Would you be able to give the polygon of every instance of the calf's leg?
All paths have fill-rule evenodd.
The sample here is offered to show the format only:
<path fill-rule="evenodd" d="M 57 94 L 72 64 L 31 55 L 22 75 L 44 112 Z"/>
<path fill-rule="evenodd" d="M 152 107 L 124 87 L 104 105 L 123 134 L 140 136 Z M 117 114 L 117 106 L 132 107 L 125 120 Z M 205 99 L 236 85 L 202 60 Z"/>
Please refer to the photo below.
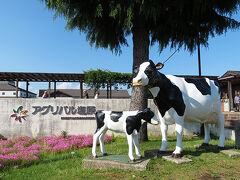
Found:
<path fill-rule="evenodd" d="M 93 137 L 92 153 L 92 154 L 94 158 L 97 158 L 97 153 L 96 149 L 97 143 L 98 140 L 100 135 L 105 131 L 108 129 L 104 126 L 96 132 Z"/>
<path fill-rule="evenodd" d="M 103 153 L 104 157 L 105 156 L 107 155 L 104 144 L 104 136 L 107 130 L 106 128 L 102 133 L 99 138 L 101 152 Z"/>
<path fill-rule="evenodd" d="M 127 140 L 129 148 L 129 153 L 128 153 L 130 160 L 131 161 L 133 161 L 131 162 L 135 161 L 134 155 L 133 152 L 133 138 L 132 133 L 131 135 L 127 135 Z"/>
<path fill-rule="evenodd" d="M 137 133 L 133 133 L 133 141 L 135 148 L 136 155 L 140 158 L 142 158 L 142 156 L 140 152 L 139 146 L 138 137 Z"/>

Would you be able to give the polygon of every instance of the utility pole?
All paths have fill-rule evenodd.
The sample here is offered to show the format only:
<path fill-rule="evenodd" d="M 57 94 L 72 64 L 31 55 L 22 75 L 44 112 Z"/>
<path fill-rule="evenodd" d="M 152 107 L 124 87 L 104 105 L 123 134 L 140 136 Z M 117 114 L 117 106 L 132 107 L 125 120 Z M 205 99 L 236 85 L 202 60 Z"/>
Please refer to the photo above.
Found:
<path fill-rule="evenodd" d="M 197 41 L 198 55 L 198 63 L 199 77 L 203 76 L 201 74 L 201 64 L 200 49 L 200 45 L 199 36 L 199 32 L 198 35 Z M 203 137 L 204 135 L 204 124 L 201 124 L 200 129 L 200 136 Z"/>

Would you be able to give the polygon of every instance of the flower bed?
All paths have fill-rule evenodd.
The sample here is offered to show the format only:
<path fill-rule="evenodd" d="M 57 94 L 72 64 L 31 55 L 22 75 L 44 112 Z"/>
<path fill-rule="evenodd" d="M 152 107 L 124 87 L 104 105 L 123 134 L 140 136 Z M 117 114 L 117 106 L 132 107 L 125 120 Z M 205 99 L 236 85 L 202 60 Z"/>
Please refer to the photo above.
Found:
<path fill-rule="evenodd" d="M 71 150 L 75 150 L 83 147 L 92 146 L 93 139 L 93 135 L 70 135 L 66 136 L 49 136 L 45 137 L 33 138 L 25 136 L 20 136 L 6 140 L 0 140 L 0 168 L 9 164 L 14 163 L 26 161 L 28 162 L 32 161 L 36 161 L 40 159 L 39 158 L 40 153 L 45 152 L 63 152 Z M 104 139 L 105 143 L 109 143 L 112 142 L 112 137 L 107 135 L 106 134 Z"/>

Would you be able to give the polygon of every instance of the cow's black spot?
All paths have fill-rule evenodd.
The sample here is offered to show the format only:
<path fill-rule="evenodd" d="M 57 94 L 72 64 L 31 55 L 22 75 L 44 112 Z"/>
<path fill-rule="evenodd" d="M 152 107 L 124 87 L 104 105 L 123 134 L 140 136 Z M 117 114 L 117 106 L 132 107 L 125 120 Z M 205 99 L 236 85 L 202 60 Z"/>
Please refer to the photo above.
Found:
<path fill-rule="evenodd" d="M 205 78 L 185 78 L 185 81 L 189 83 L 193 83 L 196 87 L 201 93 L 203 95 L 211 95 L 211 89 L 208 83 L 207 83 Z"/>
<path fill-rule="evenodd" d="M 160 90 L 157 96 L 154 98 L 154 102 L 156 106 L 157 106 L 162 117 L 164 117 L 165 114 L 170 108 L 174 108 L 175 112 L 176 111 L 179 116 L 183 116 L 185 111 L 186 106 L 185 105 L 183 100 L 182 93 L 179 88 L 175 85 L 173 85 L 169 79 L 163 74 L 162 74 L 156 70 L 154 71 L 156 72 L 155 79 L 150 80 L 149 83 L 149 87 L 158 87 L 161 89 Z"/>
<path fill-rule="evenodd" d="M 102 128 L 101 127 L 105 126 L 104 125 L 105 113 L 104 114 L 102 110 L 98 110 L 95 114 L 96 119 L 97 123 L 97 128 L 95 132 L 96 134 L 98 130 Z"/>
<path fill-rule="evenodd" d="M 141 126 L 141 119 L 137 116 L 128 116 L 126 119 L 126 130 L 128 135 L 132 134 L 135 128 L 136 129 L 138 133 Z"/>
<path fill-rule="evenodd" d="M 119 118 L 123 115 L 123 112 L 121 111 L 112 111 L 110 115 L 111 120 L 115 122 L 118 122 Z"/>

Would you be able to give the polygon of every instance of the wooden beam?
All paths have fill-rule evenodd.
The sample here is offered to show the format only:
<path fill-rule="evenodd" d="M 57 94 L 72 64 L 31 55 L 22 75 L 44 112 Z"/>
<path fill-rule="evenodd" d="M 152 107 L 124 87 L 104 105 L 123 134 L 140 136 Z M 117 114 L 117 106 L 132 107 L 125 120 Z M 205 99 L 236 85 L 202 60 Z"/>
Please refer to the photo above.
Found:
<path fill-rule="evenodd" d="M 50 94 L 51 86 L 51 81 L 49 79 L 49 83 L 48 94 L 48 98 L 50 98 Z"/>
<path fill-rule="evenodd" d="M 107 100 L 109 97 L 109 83 L 107 81 Z"/>
<path fill-rule="evenodd" d="M 30 82 L 26 81 L 26 98 L 28 98 L 29 91 L 28 90 L 29 83 Z"/>
<path fill-rule="evenodd" d="M 19 82 L 17 78 L 16 83 L 16 98 L 18 98 L 18 93 L 19 89 L 18 85 L 19 87 Z"/>
<path fill-rule="evenodd" d="M 80 80 L 80 98 L 83 99 L 83 82 L 84 81 Z"/>
<path fill-rule="evenodd" d="M 56 81 L 54 81 L 54 98 L 56 98 Z"/>
<path fill-rule="evenodd" d="M 111 79 L 110 82 L 110 100 L 112 97 L 112 88 Z"/>

